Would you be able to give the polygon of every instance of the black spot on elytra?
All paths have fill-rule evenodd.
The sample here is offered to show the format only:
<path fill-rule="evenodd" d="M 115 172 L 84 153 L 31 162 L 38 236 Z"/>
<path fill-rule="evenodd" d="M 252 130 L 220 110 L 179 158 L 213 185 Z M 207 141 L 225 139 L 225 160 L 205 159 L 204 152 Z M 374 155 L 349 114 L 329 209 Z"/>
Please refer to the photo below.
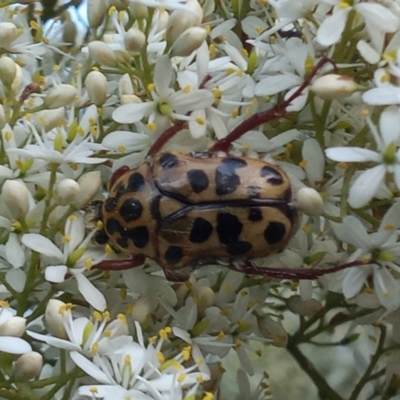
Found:
<path fill-rule="evenodd" d="M 177 157 L 175 155 L 168 153 L 164 153 L 160 158 L 159 162 L 161 167 L 164 168 L 168 169 L 177 167 L 179 165 L 179 161 Z"/>
<path fill-rule="evenodd" d="M 145 180 L 142 174 L 136 172 L 132 174 L 131 174 L 128 181 L 127 185 L 126 192 L 136 192 L 140 190 L 145 184 Z"/>
<path fill-rule="evenodd" d="M 227 245 L 227 252 L 232 255 L 242 255 L 246 253 L 252 249 L 252 247 L 251 243 L 243 241 L 237 241 L 237 242 Z"/>
<path fill-rule="evenodd" d="M 237 242 L 243 227 L 243 225 L 236 216 L 228 213 L 218 213 L 217 218 L 217 228 L 216 228 L 218 236 L 220 243 L 227 245 Z"/>
<path fill-rule="evenodd" d="M 286 232 L 286 228 L 284 224 L 280 222 L 270 222 L 264 232 L 264 237 L 267 242 L 272 245 L 275 244 L 279 243 L 283 238 Z"/>
<path fill-rule="evenodd" d="M 233 169 L 240 168 L 247 166 L 247 162 L 244 159 L 235 157 L 227 157 L 223 159 L 222 158 L 221 163 L 228 166 Z"/>
<path fill-rule="evenodd" d="M 189 240 L 193 243 L 203 243 L 208 240 L 213 230 L 213 228 L 211 224 L 206 220 L 202 218 L 199 217 L 195 219 L 193 226 L 191 230 Z"/>
<path fill-rule="evenodd" d="M 251 185 L 247 187 L 247 195 L 251 198 L 258 198 L 262 190 L 262 188 L 258 186 L 253 186 Z"/>
<path fill-rule="evenodd" d="M 167 250 L 165 254 L 165 260 L 170 264 L 176 264 L 180 262 L 182 258 L 183 254 L 183 251 L 181 247 L 175 246 L 170 246 Z"/>
<path fill-rule="evenodd" d="M 141 203 L 138 199 L 133 198 L 129 198 L 125 200 L 120 209 L 120 214 L 124 221 L 129 222 L 136 220 L 141 216 L 143 209 L 143 207 Z"/>
<path fill-rule="evenodd" d="M 110 197 L 106 199 L 104 203 L 104 208 L 106 212 L 110 212 L 114 211 L 117 207 L 119 202 L 117 198 L 113 197 Z"/>
<path fill-rule="evenodd" d="M 149 232 L 148 228 L 144 226 L 140 226 L 132 229 L 126 230 L 126 234 L 125 232 L 126 237 L 130 239 L 136 247 L 141 248 L 145 247 L 148 243 L 149 239 Z"/>
<path fill-rule="evenodd" d="M 249 220 L 254 222 L 262 220 L 263 218 L 261 209 L 256 207 L 251 207 L 249 210 L 248 218 Z"/>
<path fill-rule="evenodd" d="M 124 229 L 121 225 L 117 219 L 113 218 L 108 218 L 105 225 L 105 229 L 108 234 L 109 235 L 113 235 L 114 233 L 123 231 Z"/>
<path fill-rule="evenodd" d="M 194 170 L 189 170 L 187 173 L 187 177 L 192 189 L 195 193 L 199 193 L 206 189 L 209 185 L 209 180 L 207 174 L 202 170 L 196 169 L 192 169 Z"/>
<path fill-rule="evenodd" d="M 236 173 L 235 169 L 245 167 L 248 163 L 244 160 L 239 158 L 231 157 L 221 159 L 221 163 L 216 169 L 215 184 L 216 182 L 216 195 L 226 195 L 235 192 L 237 188 L 240 184 L 240 177 Z"/>
<path fill-rule="evenodd" d="M 279 185 L 283 183 L 283 178 L 281 174 L 275 168 L 268 166 L 263 166 L 260 173 L 261 177 L 262 177 L 266 178 L 266 182 L 272 185 Z"/>

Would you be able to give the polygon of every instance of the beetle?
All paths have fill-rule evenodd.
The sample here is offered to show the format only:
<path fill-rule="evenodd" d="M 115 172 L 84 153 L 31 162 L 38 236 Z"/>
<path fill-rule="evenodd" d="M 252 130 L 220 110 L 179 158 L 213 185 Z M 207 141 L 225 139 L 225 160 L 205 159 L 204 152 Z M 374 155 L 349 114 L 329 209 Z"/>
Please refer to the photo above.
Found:
<path fill-rule="evenodd" d="M 176 280 L 187 276 L 186 266 L 195 266 L 219 259 L 230 261 L 257 258 L 282 250 L 297 230 L 299 217 L 295 197 L 295 192 L 286 174 L 276 166 L 261 160 L 234 156 L 217 156 L 210 154 L 184 155 L 172 152 L 162 152 L 154 157 L 152 162 L 146 162 L 134 170 L 116 172 L 108 198 L 103 202 L 102 217 L 106 236 L 113 245 L 128 254 L 140 254 L 156 261 L 166 272 L 170 279 Z"/>
<path fill-rule="evenodd" d="M 259 268 L 250 260 L 283 250 L 298 228 L 299 212 L 296 202 L 296 194 L 286 173 L 275 165 L 258 159 L 228 155 L 229 145 L 249 129 L 249 120 L 256 124 L 281 116 L 293 99 L 300 95 L 309 82 L 310 77 L 290 98 L 267 111 L 251 117 L 211 148 L 209 152 L 187 155 L 160 150 L 169 138 L 182 128 L 179 123 L 168 130 L 154 143 L 149 152 L 154 158 L 133 170 L 123 166 L 115 172 L 111 180 L 109 196 L 103 203 L 100 215 L 104 227 L 97 234 L 97 243 L 109 242 L 124 253 L 132 255 L 130 259 L 102 261 L 96 268 L 113 270 L 130 268 L 142 265 L 147 257 L 157 262 L 163 269 L 167 278 L 172 281 L 184 281 L 188 278 L 193 267 L 222 260 L 227 262 L 227 266 L 236 271 L 286 278 L 303 279 L 313 279 L 321 275 L 360 264 L 355 262 L 323 270 Z"/>

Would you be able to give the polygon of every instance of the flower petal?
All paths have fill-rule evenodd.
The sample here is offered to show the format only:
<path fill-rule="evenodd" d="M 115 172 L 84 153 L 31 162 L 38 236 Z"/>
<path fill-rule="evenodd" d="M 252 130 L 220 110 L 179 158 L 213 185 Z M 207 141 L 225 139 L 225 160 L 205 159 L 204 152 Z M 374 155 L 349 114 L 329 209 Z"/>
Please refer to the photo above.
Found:
<path fill-rule="evenodd" d="M 400 89 L 389 84 L 376 88 L 371 89 L 365 92 L 362 96 L 362 100 L 366 103 L 372 105 L 397 105 L 400 101 Z"/>
<path fill-rule="evenodd" d="M 343 285 L 343 293 L 346 298 L 352 298 L 358 294 L 361 290 L 363 286 L 370 271 L 370 269 L 366 267 L 358 267 L 356 268 L 352 268 L 344 272 L 345 274 L 342 285 Z"/>
<path fill-rule="evenodd" d="M 152 111 L 156 109 L 157 103 L 152 101 L 148 102 L 142 103 L 130 103 L 122 105 L 114 110 L 112 114 L 112 118 L 117 122 L 121 124 L 128 124 L 140 121 L 144 116 L 148 116 Z"/>
<path fill-rule="evenodd" d="M 64 281 L 66 273 L 68 272 L 68 269 L 66 265 L 59 265 L 55 266 L 49 266 L 45 268 L 45 279 L 49 282 L 56 283 L 60 283 Z"/>
<path fill-rule="evenodd" d="M 61 339 L 53 336 L 40 334 L 36 332 L 30 331 L 29 330 L 25 332 L 31 337 L 37 340 L 44 342 L 53 347 L 54 347 L 71 351 L 79 351 L 81 350 L 80 346 L 75 343 L 73 343 L 68 340 Z"/>
<path fill-rule="evenodd" d="M 385 147 L 392 143 L 396 144 L 399 139 L 400 135 L 400 109 L 396 106 L 392 106 L 385 108 L 380 117 L 379 123 L 379 127 L 380 131 L 383 141 Z"/>
<path fill-rule="evenodd" d="M 0 339 L 0 351 L 7 353 L 14 354 L 22 354 L 27 353 L 32 351 L 32 349 L 29 343 L 28 343 L 24 340 L 20 338 L 14 337 L 5 336 L 1 336 Z"/>
<path fill-rule="evenodd" d="M 351 8 L 347 7 L 348 8 L 341 9 L 335 8 L 334 13 L 330 16 L 325 19 L 321 24 L 318 30 L 316 39 L 321 45 L 325 46 L 329 46 L 339 41 L 339 40 L 344 29 L 347 16 Z"/>
<path fill-rule="evenodd" d="M 292 74 L 283 74 L 279 75 L 269 76 L 262 79 L 256 84 L 255 91 L 255 96 L 265 96 L 272 95 L 301 84 L 303 80 L 299 76 Z"/>
<path fill-rule="evenodd" d="M 70 354 L 71 359 L 73 360 L 75 364 L 90 376 L 94 378 L 98 382 L 108 384 L 113 383 L 102 370 L 91 361 L 89 360 L 81 354 L 73 350 Z"/>
<path fill-rule="evenodd" d="M 33 234 L 24 234 L 22 237 L 22 243 L 27 247 L 39 253 L 50 257 L 54 257 L 60 260 L 63 260 L 63 254 L 59 248 L 52 242 L 47 238 L 39 234 L 31 233 Z"/>
<path fill-rule="evenodd" d="M 384 165 L 379 165 L 361 173 L 359 177 L 355 180 L 350 189 L 349 193 L 348 202 L 351 207 L 358 208 L 362 207 L 368 203 L 376 193 L 378 189 L 384 178 L 386 171 Z"/>
<path fill-rule="evenodd" d="M 356 217 L 352 216 L 346 216 L 341 223 L 337 223 L 331 222 L 332 227 L 335 234 L 341 241 L 351 244 L 360 249 L 369 249 L 369 237 L 364 226 Z"/>
<path fill-rule="evenodd" d="M 400 288 L 399 283 L 386 268 L 380 268 L 374 267 L 374 287 L 377 295 L 382 305 L 390 311 L 394 311 L 400 307 Z"/>
<path fill-rule="evenodd" d="M 326 156 L 332 160 L 340 162 L 366 162 L 370 161 L 381 162 L 381 156 L 377 152 L 367 149 L 360 148 L 356 147 L 333 147 L 325 150 Z"/>
<path fill-rule="evenodd" d="M 90 281 L 83 273 L 75 271 L 70 268 L 70 273 L 75 276 L 78 284 L 78 290 L 89 304 L 97 310 L 102 311 L 106 310 L 106 301 L 104 296 Z"/>
<path fill-rule="evenodd" d="M 373 24 L 377 28 L 385 32 L 392 32 L 396 31 L 399 27 L 399 21 L 395 14 L 386 7 L 380 4 L 374 3 L 360 3 L 356 5 L 356 10 L 366 19 L 368 23 Z"/>
<path fill-rule="evenodd" d="M 306 172 L 308 178 L 311 185 L 315 185 L 317 181 L 321 181 L 323 177 L 325 161 L 324 155 L 320 145 L 317 140 L 313 139 L 309 139 L 304 142 L 302 152 L 303 159 L 307 162 L 304 168 Z"/>

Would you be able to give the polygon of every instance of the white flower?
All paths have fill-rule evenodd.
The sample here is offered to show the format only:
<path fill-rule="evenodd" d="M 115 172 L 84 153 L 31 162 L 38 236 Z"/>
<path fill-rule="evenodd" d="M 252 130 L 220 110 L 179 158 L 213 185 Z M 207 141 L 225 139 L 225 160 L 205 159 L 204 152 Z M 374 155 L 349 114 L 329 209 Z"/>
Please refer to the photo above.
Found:
<path fill-rule="evenodd" d="M 399 26 L 399 21 L 396 15 L 383 5 L 374 3 L 363 3 L 356 1 L 354 6 L 350 6 L 350 2 L 338 0 L 325 0 L 329 4 L 335 3 L 332 14 L 323 20 L 317 32 L 317 41 L 324 46 L 329 46 L 339 41 L 344 30 L 347 19 L 350 11 L 354 10 L 362 16 L 372 40 L 376 37 L 376 31 L 389 32 L 394 32 Z"/>
<path fill-rule="evenodd" d="M 399 189 L 400 187 L 400 149 L 398 148 L 400 137 L 400 111 L 398 107 L 393 106 L 387 108 L 382 112 L 379 124 L 380 134 L 369 118 L 366 119 L 377 146 L 377 151 L 355 147 L 342 147 L 328 148 L 325 152 L 327 157 L 335 161 L 344 162 L 372 162 L 380 164 L 361 173 L 353 183 L 350 189 L 348 201 L 351 206 L 357 208 L 366 205 L 374 196 L 385 179 L 386 173 L 392 173 L 394 181 Z"/>
<path fill-rule="evenodd" d="M 63 282 L 68 273 L 74 276 L 77 282 L 78 289 L 87 302 L 97 310 L 104 311 L 106 307 L 106 302 L 103 295 L 90 281 L 84 274 L 88 267 L 101 261 L 102 257 L 99 253 L 94 252 L 87 248 L 90 241 L 95 232 L 85 238 L 85 227 L 83 218 L 80 213 L 75 213 L 68 218 L 65 228 L 65 233 L 63 239 L 63 252 L 47 238 L 39 234 L 31 233 L 22 236 L 22 243 L 27 247 L 53 260 L 53 264 L 46 267 L 45 272 L 45 279 L 51 282 Z M 57 260 L 59 264 L 54 264 Z"/>
<path fill-rule="evenodd" d="M 176 91 L 170 87 L 173 76 L 172 64 L 167 56 L 163 56 L 156 62 L 154 73 L 154 87 L 150 89 L 153 100 L 141 103 L 133 103 L 125 104 L 117 108 L 113 113 L 113 119 L 117 122 L 123 124 L 128 124 L 137 122 L 146 116 L 148 119 L 148 124 L 154 125 L 154 131 L 160 127 L 168 127 L 168 122 L 171 118 L 181 120 L 189 121 L 190 117 L 185 114 L 210 106 L 214 100 L 213 96 L 208 90 L 202 89 L 192 89 L 186 93 L 184 90 Z"/>
<path fill-rule="evenodd" d="M 47 305 L 45 318 L 48 329 L 51 335 L 45 335 L 30 330 L 26 331 L 28 335 L 37 340 L 42 341 L 54 347 L 71 351 L 76 351 L 87 355 L 113 353 L 115 351 L 129 345 L 132 341 L 132 337 L 127 335 L 128 331 L 126 319 L 121 313 L 115 320 L 110 321 L 110 316 L 108 312 L 100 313 L 95 311 L 90 319 L 86 317 L 74 317 L 72 310 L 75 306 L 71 304 L 67 304 L 55 299 L 51 299 Z"/>
<path fill-rule="evenodd" d="M 133 3 L 137 3 L 145 5 L 149 7 L 161 8 L 169 10 L 173 10 L 177 9 L 191 11 L 191 7 L 184 4 L 188 2 L 188 0 L 128 0 Z"/>
<path fill-rule="evenodd" d="M 306 64 L 309 64 L 308 58 L 314 58 L 312 47 L 308 44 L 297 38 L 290 38 L 284 45 L 282 49 L 284 56 L 280 54 L 269 60 L 263 66 L 261 70 L 262 75 L 259 77 L 259 81 L 255 87 L 255 95 L 260 96 L 270 96 L 286 90 L 285 99 L 289 98 L 300 86 L 303 82 L 306 75 Z M 292 101 L 292 102 L 286 109 L 288 112 L 293 111 L 300 111 L 304 106 L 308 95 L 309 89 L 308 87 L 303 90 L 302 94 Z"/>
<path fill-rule="evenodd" d="M 400 204 L 398 201 L 388 210 L 382 220 L 378 231 L 373 233 L 368 233 L 364 225 L 355 216 L 346 216 L 341 224 L 335 223 L 331 223 L 336 236 L 345 243 L 353 245 L 356 249 L 350 256 L 346 262 L 351 262 L 357 260 L 366 261 L 365 265 L 348 269 L 343 272 L 344 276 L 342 282 L 343 292 L 346 298 L 351 298 L 357 295 L 366 283 L 368 278 L 372 273 L 373 277 L 374 289 L 382 305 L 389 310 L 394 310 L 400 307 L 400 282 L 390 272 L 391 269 L 398 273 L 400 272 L 400 244 L 397 231 L 400 226 Z"/>
<path fill-rule="evenodd" d="M 139 337 L 139 343 L 134 342 L 127 346 L 106 355 L 94 354 L 92 361 L 77 352 L 71 352 L 71 357 L 75 364 L 99 383 L 80 387 L 79 395 L 93 396 L 107 400 L 118 398 L 133 398 L 142 400 L 163 399 L 183 400 L 183 391 L 192 387 L 197 387 L 198 383 L 209 379 L 208 375 L 196 371 L 196 364 L 190 367 L 186 367 L 182 364 L 189 358 L 184 352 L 171 359 L 164 361 L 160 346 L 162 339 L 155 347 L 151 344 L 145 347 L 143 341 L 140 325 L 135 323 L 136 330 Z M 186 353 L 189 351 L 184 349 Z"/>
<path fill-rule="evenodd" d="M 77 134 L 72 141 L 67 140 L 68 132 L 63 128 L 56 128 L 56 131 L 44 132 L 41 136 L 37 131 L 33 124 L 26 122 L 26 129 L 31 130 L 33 136 L 35 140 L 36 144 L 28 144 L 22 148 L 7 148 L 7 153 L 10 157 L 21 156 L 43 160 L 59 164 L 64 168 L 69 164 L 96 164 L 103 163 L 105 159 L 92 157 L 100 146 L 92 143 L 92 139 L 89 135 L 84 138 Z"/>

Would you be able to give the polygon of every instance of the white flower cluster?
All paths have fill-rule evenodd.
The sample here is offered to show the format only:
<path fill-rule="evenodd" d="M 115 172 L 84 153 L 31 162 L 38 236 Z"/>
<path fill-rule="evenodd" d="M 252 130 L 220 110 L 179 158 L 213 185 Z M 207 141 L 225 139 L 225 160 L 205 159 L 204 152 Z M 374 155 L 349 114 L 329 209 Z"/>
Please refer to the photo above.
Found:
<path fill-rule="evenodd" d="M 400 399 L 400 65 L 400 4 L 396 1 L 344 0 L 224 0 L 93 0 L 71 2 L 77 8 L 87 6 L 87 32 L 79 32 L 74 10 L 44 2 L 24 0 L 0 3 L 0 398 L 162 400 L 236 398 L 256 399 L 287 398 L 287 380 L 276 382 L 254 360 L 271 345 L 288 351 L 326 399 Z M 104 271 L 93 267 L 100 263 L 118 266 L 119 262 L 142 254 L 122 254 L 96 240 L 102 226 L 98 203 L 104 201 L 113 172 L 124 166 L 134 169 L 163 149 L 187 153 L 211 149 L 276 163 L 286 172 L 297 192 L 297 206 L 301 209 L 300 228 L 283 252 L 250 262 L 260 275 L 248 275 L 228 270 L 222 257 L 194 271 L 185 283 L 168 282 L 154 259 L 128 270 Z M 350 361 L 337 351 L 323 372 L 314 367 L 314 355 L 302 350 L 301 344 L 351 346 L 354 356 Z M 308 278 L 318 269 L 339 270 L 312 281 L 268 278 L 261 268 L 276 268 L 289 278 L 296 277 L 292 269 L 308 271 Z M 225 380 L 239 368 L 235 385 Z M 240 270 L 243 260 L 233 260 L 231 266 Z M 255 388 L 249 383 L 252 376 L 260 382 Z M 337 382 L 338 370 L 347 374 Z M 281 370 L 280 357 L 273 372 Z"/>

